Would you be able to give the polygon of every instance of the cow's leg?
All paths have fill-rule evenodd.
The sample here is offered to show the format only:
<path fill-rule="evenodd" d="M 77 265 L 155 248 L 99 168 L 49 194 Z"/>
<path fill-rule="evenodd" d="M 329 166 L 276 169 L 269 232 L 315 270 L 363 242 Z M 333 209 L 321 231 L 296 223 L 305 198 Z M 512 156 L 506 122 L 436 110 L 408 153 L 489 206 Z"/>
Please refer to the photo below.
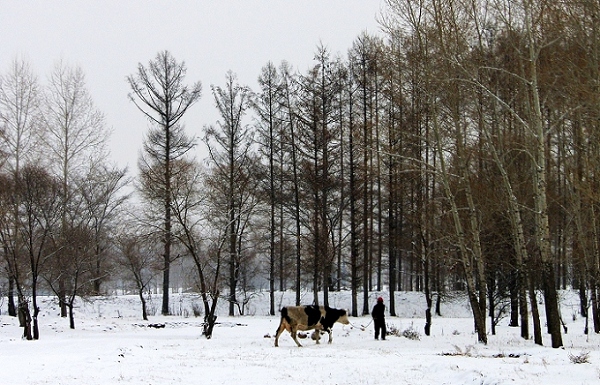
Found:
<path fill-rule="evenodd" d="M 285 326 L 283 322 L 281 322 L 276 332 L 275 341 L 275 347 L 278 347 L 278 341 L 280 336 L 285 329 Z"/>
<path fill-rule="evenodd" d="M 297 327 L 292 326 L 290 332 L 293 339 L 297 345 L 298 347 L 302 347 L 302 346 L 298 340 L 297 337 Z"/>
<path fill-rule="evenodd" d="M 318 329 L 314 329 L 311 334 L 311 339 L 317 344 L 321 343 L 320 342 L 320 331 Z"/>
<path fill-rule="evenodd" d="M 331 329 L 328 329 L 327 332 L 329 334 L 328 343 L 331 344 L 332 342 L 332 333 Z"/>

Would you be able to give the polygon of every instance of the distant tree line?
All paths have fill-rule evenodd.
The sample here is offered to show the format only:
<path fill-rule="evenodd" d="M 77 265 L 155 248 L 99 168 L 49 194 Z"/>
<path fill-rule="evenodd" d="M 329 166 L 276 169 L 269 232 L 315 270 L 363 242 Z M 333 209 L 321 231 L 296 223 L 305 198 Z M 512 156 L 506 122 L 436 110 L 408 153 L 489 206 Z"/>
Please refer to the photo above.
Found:
<path fill-rule="evenodd" d="M 596 1 L 387 0 L 380 18 L 382 34 L 358 36 L 345 55 L 334 55 L 323 44 L 316 48 L 313 67 L 301 74 L 288 63 L 267 63 L 258 74 L 258 90 L 240 85 L 234 72 L 227 72 L 224 85 L 209 88 L 221 118 L 204 126 L 203 138 L 188 137 L 183 126 L 184 113 L 201 97 L 201 83 L 185 84 L 186 66 L 164 50 L 128 78 L 131 100 L 148 119 L 150 127 L 144 139 L 137 178 L 130 183 L 125 171 L 106 164 L 102 145 L 107 141 L 102 115 L 94 109 L 79 71 L 60 65 L 43 89 L 25 62 L 17 62 L 0 80 L 1 154 L 0 229 L 6 293 L 11 314 L 35 319 L 38 284 L 54 292 L 67 313 L 76 296 L 105 293 L 118 272 L 132 282 L 142 301 L 157 273 L 162 273 L 162 314 L 169 314 L 170 265 L 177 260 L 189 261 L 196 291 L 202 295 L 206 322 L 205 335 L 211 337 L 217 299 L 229 301 L 229 315 L 242 314 L 259 278 L 268 281 L 271 315 L 276 314 L 276 291 L 295 290 L 298 305 L 303 290 L 311 291 L 314 304 L 329 305 L 329 291 L 351 290 L 351 315 L 369 314 L 370 292 L 389 291 L 389 313 L 396 315 L 395 291 L 423 291 L 428 328 L 433 310 L 439 314 L 441 298 L 455 291 L 467 293 L 479 341 L 487 343 L 486 317 L 490 316 L 492 331 L 505 313 L 524 338 L 543 344 L 537 294 L 543 295 L 547 328 L 553 348 L 562 346 L 559 289 L 572 288 L 580 292 L 580 314 L 591 319 L 594 333 L 600 333 L 599 288 L 600 260 L 597 175 L 600 170 L 600 111 L 598 83 L 600 79 L 600 4 Z M 199 161 L 193 153 L 200 140 L 208 150 L 208 157 Z"/>

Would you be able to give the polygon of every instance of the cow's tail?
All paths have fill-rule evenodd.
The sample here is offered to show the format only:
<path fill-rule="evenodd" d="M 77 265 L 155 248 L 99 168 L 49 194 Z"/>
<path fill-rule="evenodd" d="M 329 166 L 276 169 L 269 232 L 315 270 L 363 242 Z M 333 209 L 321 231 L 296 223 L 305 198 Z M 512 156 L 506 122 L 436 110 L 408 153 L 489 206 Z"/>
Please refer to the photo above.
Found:
<path fill-rule="evenodd" d="M 279 334 L 281 331 L 283 324 L 284 319 L 288 324 L 292 321 L 291 320 L 288 314 L 288 309 L 285 307 L 284 307 L 280 310 L 281 316 L 280 323 L 277 329 L 276 334 Z"/>
<path fill-rule="evenodd" d="M 284 319 L 289 323 L 291 323 L 291 319 L 288 314 L 288 310 L 287 307 L 283 307 L 280 312 L 281 312 L 281 316 L 283 320 Z"/>

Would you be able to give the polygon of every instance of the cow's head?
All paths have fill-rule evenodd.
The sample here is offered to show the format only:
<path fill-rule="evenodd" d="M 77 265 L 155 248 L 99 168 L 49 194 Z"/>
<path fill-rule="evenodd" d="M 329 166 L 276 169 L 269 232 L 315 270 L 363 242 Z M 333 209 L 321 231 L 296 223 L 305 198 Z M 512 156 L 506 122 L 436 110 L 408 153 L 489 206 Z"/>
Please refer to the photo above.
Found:
<path fill-rule="evenodd" d="M 339 318 L 337 322 L 338 322 L 345 325 L 351 324 L 350 323 L 348 316 L 348 312 L 346 310 L 342 309 L 341 308 Z"/>

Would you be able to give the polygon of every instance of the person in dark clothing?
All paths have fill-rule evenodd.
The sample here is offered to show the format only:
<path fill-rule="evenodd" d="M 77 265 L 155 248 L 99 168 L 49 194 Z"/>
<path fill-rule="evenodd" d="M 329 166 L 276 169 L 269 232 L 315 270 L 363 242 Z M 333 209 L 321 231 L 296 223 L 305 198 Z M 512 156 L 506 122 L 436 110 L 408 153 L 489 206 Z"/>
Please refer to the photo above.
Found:
<path fill-rule="evenodd" d="M 377 300 L 377 304 L 374 306 L 371 314 L 373 319 L 375 331 L 375 339 L 378 340 L 381 332 L 381 340 L 385 340 L 386 335 L 385 312 L 385 306 L 383 302 L 383 298 L 379 297 Z"/>

